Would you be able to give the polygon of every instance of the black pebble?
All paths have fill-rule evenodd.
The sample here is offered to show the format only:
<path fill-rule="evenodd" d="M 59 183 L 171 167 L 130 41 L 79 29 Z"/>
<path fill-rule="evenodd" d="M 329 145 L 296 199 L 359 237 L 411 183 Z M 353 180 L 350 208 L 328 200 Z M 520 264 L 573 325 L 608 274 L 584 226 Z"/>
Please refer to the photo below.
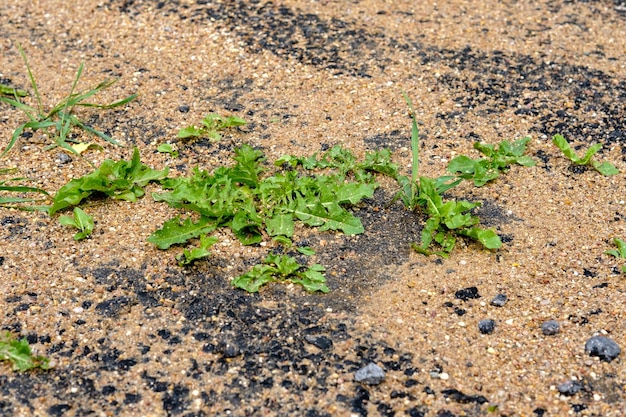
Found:
<path fill-rule="evenodd" d="M 182 105 L 178 107 L 179 112 L 184 113 L 185 113 L 189 112 L 190 108 L 190 107 L 186 105 Z"/>
<path fill-rule="evenodd" d="M 555 335 L 559 333 L 560 331 L 560 327 L 559 323 L 555 320 L 550 320 L 545 322 L 540 326 L 544 335 Z"/>
<path fill-rule="evenodd" d="M 479 331 L 483 334 L 492 334 L 495 329 L 496 322 L 492 319 L 484 319 L 479 321 L 478 325 Z"/>
<path fill-rule="evenodd" d="M 565 382 L 558 385 L 557 388 L 559 392 L 560 393 L 567 396 L 572 396 L 574 395 L 581 390 L 582 390 L 583 386 L 579 381 L 571 380 Z"/>
<path fill-rule="evenodd" d="M 480 298 L 477 287 L 470 287 L 463 289 L 459 290 L 455 293 L 455 297 L 464 301 L 466 301 L 469 299 L 475 299 Z"/>
<path fill-rule="evenodd" d="M 585 345 L 585 351 L 589 353 L 590 356 L 596 356 L 605 361 L 610 362 L 614 359 L 620 354 L 621 350 L 617 343 L 611 339 L 607 337 L 603 336 L 594 336 L 587 341 Z"/>
<path fill-rule="evenodd" d="M 503 307 L 506 303 L 508 299 L 506 295 L 501 293 L 502 294 L 498 294 L 491 300 L 490 304 L 497 307 Z"/>

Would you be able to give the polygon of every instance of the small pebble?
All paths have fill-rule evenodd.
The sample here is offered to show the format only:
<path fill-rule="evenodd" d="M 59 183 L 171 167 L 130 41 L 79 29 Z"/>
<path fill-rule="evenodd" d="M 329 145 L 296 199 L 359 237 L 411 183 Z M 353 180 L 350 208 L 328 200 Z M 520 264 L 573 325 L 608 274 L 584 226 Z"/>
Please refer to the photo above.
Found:
<path fill-rule="evenodd" d="M 479 331 L 483 334 L 491 334 L 495 330 L 495 326 L 496 324 L 494 320 L 490 319 L 484 319 L 479 321 L 478 325 Z"/>
<path fill-rule="evenodd" d="M 617 357 L 621 353 L 621 349 L 616 342 L 609 338 L 604 336 L 594 336 L 587 340 L 585 347 L 585 351 L 589 353 L 590 356 L 596 356 L 605 361 L 610 362 Z"/>
<path fill-rule="evenodd" d="M 557 386 L 557 390 L 562 394 L 568 396 L 573 396 L 583 388 L 583 385 L 578 381 L 573 380 L 569 380 L 560 384 Z"/>
<path fill-rule="evenodd" d="M 466 301 L 469 299 L 476 299 L 480 298 L 480 296 L 477 287 L 473 286 L 475 287 L 470 287 L 466 288 L 456 291 L 455 296 L 458 299 L 462 299 L 460 300 Z"/>
<path fill-rule="evenodd" d="M 72 161 L 72 158 L 67 154 L 63 152 L 61 152 L 56 155 L 56 161 L 60 164 L 66 164 Z"/>
<path fill-rule="evenodd" d="M 501 293 L 502 294 L 498 294 L 491 300 L 490 304 L 497 307 L 503 307 L 506 303 L 508 299 L 506 295 Z"/>
<path fill-rule="evenodd" d="M 385 377 L 385 373 L 383 369 L 374 363 L 371 363 L 366 366 L 358 370 L 355 374 L 355 379 L 357 382 L 361 382 L 372 385 L 378 385 L 383 381 Z"/>
<path fill-rule="evenodd" d="M 559 333 L 560 331 L 560 327 L 559 323 L 555 320 L 550 320 L 543 323 L 542 322 L 541 328 L 544 335 L 555 335 Z"/>

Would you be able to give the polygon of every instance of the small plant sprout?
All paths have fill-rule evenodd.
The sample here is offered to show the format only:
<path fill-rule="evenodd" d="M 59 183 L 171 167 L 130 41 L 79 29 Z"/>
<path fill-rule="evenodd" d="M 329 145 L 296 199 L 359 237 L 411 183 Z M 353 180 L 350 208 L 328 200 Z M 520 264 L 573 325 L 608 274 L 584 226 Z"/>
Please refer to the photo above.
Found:
<path fill-rule="evenodd" d="M 323 273 L 325 270 L 322 265 L 316 264 L 309 267 L 304 266 L 298 263 L 295 258 L 285 255 L 270 254 L 264 259 L 262 264 L 256 265 L 248 272 L 235 278 L 232 282 L 235 287 L 243 289 L 249 292 L 257 292 L 264 285 L 271 282 L 290 282 L 302 285 L 307 291 L 311 292 L 320 291 L 326 293 L 330 291 L 326 284 L 326 279 Z"/>
<path fill-rule="evenodd" d="M 208 249 L 219 240 L 215 237 L 208 237 L 203 233 L 200 237 L 200 246 L 190 249 L 192 250 L 184 249 L 183 253 L 176 257 L 178 262 L 179 266 L 185 266 L 189 265 L 195 261 L 202 258 L 208 257 L 210 253 Z"/>
<path fill-rule="evenodd" d="M 25 371 L 36 368 L 46 370 L 50 368 L 49 359 L 41 356 L 33 356 L 28 342 L 26 338 L 18 340 L 14 338 L 10 331 L 0 333 L 0 361 L 7 361 L 11 363 L 13 371 Z"/>
<path fill-rule="evenodd" d="M 140 162 L 139 150 L 135 147 L 131 161 L 122 160 L 117 162 L 109 159 L 102 162 L 101 166 L 91 173 L 79 178 L 73 179 L 58 190 L 54 197 L 52 205 L 49 210 L 50 215 L 70 207 L 77 206 L 83 200 L 95 193 L 100 193 L 115 199 L 134 202 L 138 198 L 144 195 L 143 187 L 151 181 L 160 181 L 168 175 L 168 168 L 159 171 L 154 170 Z"/>
<path fill-rule="evenodd" d="M 593 159 L 593 157 L 603 146 L 599 143 L 595 144 L 590 147 L 581 159 L 570 146 L 567 140 L 562 135 L 558 134 L 553 136 L 553 142 L 563 153 L 570 160 L 576 165 L 583 165 L 590 166 L 603 175 L 608 176 L 615 175 L 619 173 L 618 169 L 610 163 L 605 161 L 601 163 Z"/>
<path fill-rule="evenodd" d="M 159 145 L 157 149 L 158 152 L 163 153 L 167 153 L 173 158 L 178 158 L 179 154 L 180 153 L 176 150 L 174 148 L 171 144 L 167 143 L 162 143 L 164 144 Z"/>
<path fill-rule="evenodd" d="M 613 239 L 613 243 L 616 247 L 616 249 L 612 249 L 604 253 L 615 257 L 621 259 L 626 259 L 626 242 L 618 238 L 614 238 L 616 239 Z M 622 272 L 626 273 L 626 264 L 621 267 Z"/>
<path fill-rule="evenodd" d="M 43 203 L 52 197 L 44 190 L 40 188 L 22 185 L 16 185 L 24 181 L 28 181 L 28 178 L 20 177 L 1 179 L 3 177 L 10 176 L 18 170 L 15 168 L 5 168 L 0 170 L 0 207 L 9 208 L 13 208 L 28 211 L 36 211 L 34 210 L 44 211 L 48 210 L 49 206 L 43 205 L 31 205 L 34 203 Z"/>
<path fill-rule="evenodd" d="M 15 129 L 8 144 L 0 156 L 1 158 L 9 152 L 26 129 L 43 130 L 55 143 L 45 149 L 49 149 L 58 146 L 74 154 L 81 153 L 69 143 L 79 143 L 70 138 L 71 130 L 76 127 L 94 135 L 108 142 L 118 145 L 121 145 L 108 135 L 89 126 L 80 120 L 74 113 L 75 107 L 87 107 L 107 109 L 123 106 L 137 97 L 136 93 L 119 101 L 108 104 L 95 104 L 86 101 L 96 94 L 114 84 L 116 79 L 108 79 L 85 91 L 75 92 L 85 64 L 81 63 L 68 95 L 48 111 L 45 111 L 39 90 L 25 54 L 20 46 L 19 51 L 25 63 L 30 81 L 35 94 L 37 105 L 36 109 L 20 101 L 20 97 L 25 97 L 25 92 L 4 86 L 0 97 L 0 101 L 10 105 L 20 110 L 26 114 L 29 120 Z"/>
<path fill-rule="evenodd" d="M 225 117 L 214 113 L 206 115 L 202 122 L 202 126 L 198 127 L 194 126 L 194 125 L 181 129 L 178 134 L 178 138 L 196 138 L 207 137 L 212 142 L 220 141 L 222 137 L 219 132 L 228 128 L 240 126 L 247 124 L 247 121 L 241 118 L 234 116 Z"/>
<path fill-rule="evenodd" d="M 94 226 L 94 222 L 93 218 L 86 213 L 81 209 L 79 207 L 75 207 L 73 211 L 73 216 L 60 216 L 59 221 L 62 225 L 69 226 L 73 227 L 79 230 L 74 236 L 74 240 L 78 241 L 82 240 L 90 236 L 93 230 Z"/>
<path fill-rule="evenodd" d="M 418 252 L 426 255 L 435 254 L 446 257 L 453 250 L 458 236 L 464 236 L 479 241 L 486 249 L 497 249 L 501 247 L 501 240 L 494 230 L 476 227 L 480 220 L 469 212 L 481 204 L 455 200 L 445 201 L 442 194 L 459 184 L 463 179 L 449 176 L 442 176 L 434 179 L 418 175 L 419 163 L 418 157 L 419 133 L 415 113 L 411 102 L 408 96 L 403 94 L 412 115 L 412 175 L 410 179 L 401 175 L 397 175 L 397 180 L 401 188 L 392 201 L 400 199 L 409 210 L 414 211 L 418 209 L 428 216 L 421 234 L 421 244 L 413 243 L 412 248 Z M 435 242 L 442 249 L 433 251 L 430 247 Z"/>
<path fill-rule="evenodd" d="M 476 187 L 481 187 L 488 182 L 497 178 L 500 172 L 506 172 L 512 164 L 516 164 L 528 167 L 534 166 L 536 162 L 530 157 L 524 154 L 526 150 L 527 143 L 531 140 L 528 136 L 512 143 L 505 141 L 496 146 L 479 142 L 474 142 L 474 148 L 478 150 L 488 158 L 484 158 L 472 159 L 464 155 L 458 156 L 451 160 L 447 169 L 452 173 L 463 179 L 472 179 Z"/>

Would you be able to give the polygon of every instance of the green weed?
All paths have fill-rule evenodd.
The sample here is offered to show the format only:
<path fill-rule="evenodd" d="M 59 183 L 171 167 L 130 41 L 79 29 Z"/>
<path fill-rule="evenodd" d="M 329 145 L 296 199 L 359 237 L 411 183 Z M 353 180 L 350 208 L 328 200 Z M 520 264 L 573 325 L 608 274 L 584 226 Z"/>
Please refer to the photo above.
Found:
<path fill-rule="evenodd" d="M 19 340 L 15 339 L 9 330 L 0 335 L 0 361 L 8 361 L 12 363 L 12 369 L 18 371 L 25 371 L 36 368 L 46 370 L 50 368 L 49 363 L 49 359 L 41 356 L 33 356 L 28 342 L 26 338 Z"/>
<path fill-rule="evenodd" d="M 486 144 L 479 142 L 474 142 L 474 148 L 484 154 L 487 158 L 472 159 L 464 155 L 458 156 L 451 160 L 447 168 L 452 174 L 464 179 L 472 179 L 476 187 L 480 187 L 497 178 L 501 172 L 507 172 L 511 164 L 516 164 L 528 167 L 536 165 L 536 163 L 532 158 L 524 154 L 526 150 L 526 145 L 530 141 L 530 137 L 526 137 L 511 143 L 507 141 L 503 141 L 498 145 Z"/>
<path fill-rule="evenodd" d="M 231 127 L 235 127 L 247 124 L 247 121 L 241 118 L 234 116 L 225 117 L 214 113 L 210 113 L 201 121 L 202 126 L 198 127 L 194 125 L 189 126 L 180 130 L 178 134 L 178 138 L 196 138 L 207 137 L 212 142 L 220 141 L 222 136 L 219 132 Z"/>
<path fill-rule="evenodd" d="M 41 188 L 14 184 L 29 180 L 28 178 L 20 177 L 13 177 L 15 178 L 0 179 L 0 207 L 8 208 L 12 208 L 29 211 L 46 211 L 50 207 L 46 205 L 32 205 L 32 203 L 43 203 L 52 197 L 46 191 Z M 16 168 L 5 168 L 0 170 L 0 178 L 10 175 L 18 171 Z M 33 195 L 33 197 L 23 196 L 26 195 Z"/>
<path fill-rule="evenodd" d="M 404 97 L 411 112 L 412 124 L 411 142 L 412 146 L 412 174 L 410 179 L 399 174 L 396 178 L 401 188 L 392 202 L 399 198 L 407 208 L 412 211 L 419 209 L 428 217 L 421 235 L 421 244 L 414 243 L 410 246 L 418 252 L 426 255 L 435 254 L 446 257 L 453 249 L 457 240 L 457 236 L 464 236 L 480 242 L 486 249 L 497 249 L 501 247 L 501 241 L 498 235 L 491 229 L 483 229 L 477 226 L 479 219 L 471 214 L 471 210 L 481 205 L 466 201 L 444 201 L 443 194 L 457 185 L 463 180 L 450 176 L 444 176 L 432 179 L 427 177 L 419 176 L 419 131 L 413 106 L 408 96 L 404 93 Z M 434 251 L 430 249 L 432 243 L 437 243 L 441 249 Z"/>
<path fill-rule="evenodd" d="M 201 259 L 210 256 L 209 248 L 219 240 L 215 237 L 208 237 L 203 233 L 200 237 L 200 243 L 199 247 L 192 248 L 191 250 L 185 249 L 184 248 L 183 253 L 176 257 L 180 267 L 189 265 L 199 259 Z"/>
<path fill-rule="evenodd" d="M 558 134 L 553 136 L 553 142 L 563 153 L 570 160 L 576 165 L 590 166 L 603 175 L 608 176 L 615 175 L 619 173 L 618 169 L 615 166 L 608 162 L 599 162 L 594 160 L 593 157 L 602 147 L 602 145 L 598 143 L 593 145 L 587 150 L 581 159 L 570 146 L 567 140 L 562 135 Z"/>
<path fill-rule="evenodd" d="M 626 259 L 626 242 L 618 238 L 614 238 L 616 239 L 613 239 L 613 243 L 617 248 L 618 249 L 613 249 L 605 252 L 605 254 L 607 254 L 615 257 L 621 259 Z M 622 272 L 626 272 L 626 264 L 621 267 Z"/>
<path fill-rule="evenodd" d="M 159 145 L 157 149 L 158 152 L 163 153 L 167 153 L 173 158 L 178 158 L 179 154 L 180 153 L 176 150 L 174 148 L 171 144 L 167 143 L 162 143 L 164 144 Z"/>
<path fill-rule="evenodd" d="M 37 104 L 37 109 L 21 102 L 19 97 L 24 97 L 23 91 L 14 89 L 4 86 L 0 101 L 10 105 L 24 112 L 29 120 L 15 129 L 8 144 L 0 156 L 0 158 L 7 154 L 13 147 L 26 128 L 35 131 L 40 129 L 44 130 L 49 138 L 53 140 L 54 144 L 47 148 L 60 147 L 74 154 L 80 154 L 70 143 L 77 142 L 70 138 L 70 133 L 73 128 L 81 129 L 113 144 L 119 145 L 119 143 L 106 134 L 87 125 L 74 115 L 74 108 L 79 107 L 87 107 L 107 109 L 123 106 L 137 97 L 136 93 L 119 101 L 108 104 L 96 104 L 85 101 L 115 83 L 116 79 L 108 79 L 90 89 L 80 92 L 75 92 L 79 80 L 83 71 L 84 64 L 81 63 L 68 95 L 48 111 L 45 111 L 39 90 L 24 51 L 19 46 L 19 51 L 25 63 L 31 84 L 34 91 Z"/>
<path fill-rule="evenodd" d="M 78 241 L 82 240 L 90 236 L 93 230 L 94 226 L 94 222 L 93 218 L 86 213 L 81 209 L 79 207 L 75 207 L 73 211 L 73 216 L 60 216 L 59 221 L 62 225 L 69 226 L 73 227 L 79 230 L 74 236 L 74 240 Z"/>
<path fill-rule="evenodd" d="M 309 267 L 304 266 L 298 263 L 295 258 L 285 255 L 280 255 L 270 254 L 264 259 L 262 264 L 256 265 L 248 272 L 235 278 L 232 282 L 235 287 L 243 289 L 249 292 L 258 292 L 261 286 L 271 282 L 289 282 L 301 285 L 309 292 L 321 291 L 327 294 L 330 290 L 326 284 L 326 279 L 323 273 L 325 270 L 323 266 L 319 264 L 315 264 Z"/>
<path fill-rule="evenodd" d="M 230 167 L 222 166 L 210 173 L 196 168 L 191 176 L 161 181 L 163 188 L 170 191 L 152 194 L 155 200 L 165 202 L 175 208 L 190 210 L 199 214 L 198 219 L 176 217 L 165 222 L 162 228 L 152 233 L 148 240 L 162 250 L 174 245 L 184 244 L 190 240 L 213 232 L 216 228 L 229 227 L 243 245 L 259 244 L 266 236 L 287 246 L 291 245 L 296 223 L 300 222 L 321 231 L 334 230 L 350 235 L 364 233 L 362 222 L 346 208 L 358 204 L 363 198 L 370 197 L 378 186 L 369 172 L 381 169 L 388 154 L 368 154 L 364 162 L 358 162 L 352 153 L 340 147 L 335 147 L 321 155 L 308 158 L 284 156 L 275 162 L 272 172 L 266 163 L 263 153 L 245 144 L 235 150 L 235 165 Z M 253 283 L 267 282 L 268 265 L 265 265 L 263 279 L 250 279 Z M 315 253 L 309 248 L 302 248 L 302 253 Z M 289 279 L 293 282 L 305 285 L 296 278 Z M 308 282 L 304 288 L 312 289 L 314 285 Z M 311 174 L 312 169 L 326 172 Z"/>
<path fill-rule="evenodd" d="M 138 149 L 134 148 L 133 156 L 131 161 L 122 160 L 116 162 L 109 159 L 102 162 L 101 166 L 88 175 L 72 180 L 66 184 L 55 194 L 52 205 L 49 210 L 50 215 L 70 207 L 76 206 L 93 194 L 100 193 L 112 198 L 134 202 L 138 198 L 144 195 L 143 187 L 151 181 L 160 181 L 168 175 L 168 168 L 158 171 L 151 168 L 141 163 Z"/>

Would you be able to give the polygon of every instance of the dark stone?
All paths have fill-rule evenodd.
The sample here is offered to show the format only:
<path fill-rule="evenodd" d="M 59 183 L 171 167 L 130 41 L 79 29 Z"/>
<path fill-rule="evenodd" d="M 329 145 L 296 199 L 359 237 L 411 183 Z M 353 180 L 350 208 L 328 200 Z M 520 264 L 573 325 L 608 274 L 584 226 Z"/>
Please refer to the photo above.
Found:
<path fill-rule="evenodd" d="M 583 389 L 583 385 L 578 381 L 572 380 L 570 380 L 560 384 L 557 386 L 557 390 L 562 394 L 568 396 L 572 396 L 574 395 Z"/>
<path fill-rule="evenodd" d="M 465 394 L 458 390 L 454 389 L 446 389 L 441 391 L 445 398 L 448 398 L 456 402 L 464 404 L 471 403 L 483 404 L 488 402 L 486 397 L 478 395 L 469 395 Z"/>
<path fill-rule="evenodd" d="M 358 370 L 355 374 L 355 381 L 372 385 L 376 385 L 381 383 L 385 377 L 385 373 L 383 369 L 374 363 L 371 363 Z"/>
<path fill-rule="evenodd" d="M 330 349 L 333 345 L 333 344 L 332 340 L 325 336 L 320 336 L 318 337 L 307 335 L 306 334 L 305 339 L 306 341 L 323 350 Z"/>
<path fill-rule="evenodd" d="M 614 359 L 620 354 L 621 350 L 617 343 L 611 339 L 607 337 L 603 336 L 594 336 L 587 341 L 585 345 L 585 351 L 589 353 L 590 356 L 595 356 L 599 357 L 602 361 L 610 362 Z"/>
<path fill-rule="evenodd" d="M 495 329 L 496 324 L 494 320 L 492 319 L 484 319 L 479 321 L 478 325 L 479 331 L 483 334 L 492 334 Z"/>
<path fill-rule="evenodd" d="M 477 287 L 473 286 L 474 287 L 470 287 L 456 291 L 455 296 L 458 299 L 462 299 L 460 300 L 466 301 L 470 299 L 476 299 L 480 298 Z"/>
<path fill-rule="evenodd" d="M 499 307 L 503 307 L 506 303 L 508 299 L 506 295 L 501 293 L 502 294 L 498 294 L 491 300 L 490 304 L 493 306 Z"/>
<path fill-rule="evenodd" d="M 550 320 L 543 323 L 542 322 L 541 328 L 544 335 L 555 335 L 559 333 L 560 331 L 560 326 L 557 320 Z"/>

